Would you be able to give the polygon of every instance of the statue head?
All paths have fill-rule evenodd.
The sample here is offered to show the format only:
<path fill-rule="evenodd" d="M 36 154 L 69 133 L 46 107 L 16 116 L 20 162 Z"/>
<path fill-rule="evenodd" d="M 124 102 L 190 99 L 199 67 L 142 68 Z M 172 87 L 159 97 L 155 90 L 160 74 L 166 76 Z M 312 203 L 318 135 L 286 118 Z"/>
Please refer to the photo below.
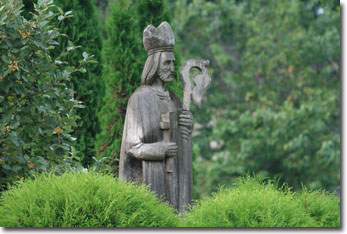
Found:
<path fill-rule="evenodd" d="M 143 40 L 144 46 L 148 54 L 147 60 L 143 70 L 141 83 L 144 84 L 151 85 L 155 78 L 159 77 L 163 82 L 171 82 L 174 77 L 174 61 L 175 59 L 173 54 L 174 40 L 174 35 L 172 30 L 170 26 L 167 22 L 163 22 L 156 28 L 152 25 L 147 26 L 144 31 L 143 36 Z"/>
<path fill-rule="evenodd" d="M 158 71 L 158 75 L 162 82 L 164 83 L 171 82 L 174 78 L 174 63 L 175 59 L 173 53 L 171 52 L 161 52 L 160 58 Z"/>

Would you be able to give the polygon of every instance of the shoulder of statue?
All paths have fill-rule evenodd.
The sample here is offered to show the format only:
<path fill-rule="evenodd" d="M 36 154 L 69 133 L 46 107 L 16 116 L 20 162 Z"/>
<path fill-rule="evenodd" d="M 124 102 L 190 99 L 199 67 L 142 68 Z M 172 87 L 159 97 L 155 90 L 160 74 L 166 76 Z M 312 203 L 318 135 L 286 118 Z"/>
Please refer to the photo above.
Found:
<path fill-rule="evenodd" d="M 147 85 L 141 85 L 140 87 L 136 89 L 132 95 L 130 96 L 129 101 L 130 102 L 131 100 L 139 98 L 141 100 L 147 99 L 149 96 L 154 95 L 155 95 L 154 91 Z"/>
<path fill-rule="evenodd" d="M 139 96 L 151 94 L 155 94 L 155 91 L 148 85 L 141 85 L 140 87 L 135 90 L 134 94 L 139 95 Z"/>

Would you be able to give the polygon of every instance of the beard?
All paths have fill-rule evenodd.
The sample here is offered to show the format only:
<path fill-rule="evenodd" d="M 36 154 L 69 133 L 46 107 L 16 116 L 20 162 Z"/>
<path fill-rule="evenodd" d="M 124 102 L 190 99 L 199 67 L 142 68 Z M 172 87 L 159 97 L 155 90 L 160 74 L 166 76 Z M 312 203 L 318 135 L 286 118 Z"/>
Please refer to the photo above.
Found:
<path fill-rule="evenodd" d="M 160 79 L 165 83 L 170 82 L 173 80 L 174 76 L 172 72 L 160 72 L 159 75 Z"/>

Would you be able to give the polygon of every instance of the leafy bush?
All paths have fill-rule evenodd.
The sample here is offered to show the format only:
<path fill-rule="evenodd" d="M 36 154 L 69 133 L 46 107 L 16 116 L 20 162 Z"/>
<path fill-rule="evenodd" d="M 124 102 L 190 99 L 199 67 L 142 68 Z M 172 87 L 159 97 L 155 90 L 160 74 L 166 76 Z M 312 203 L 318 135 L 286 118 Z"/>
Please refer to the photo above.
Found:
<path fill-rule="evenodd" d="M 186 213 L 186 218 L 182 221 L 181 226 L 188 227 L 340 227 L 340 210 L 339 199 L 333 195 L 321 192 L 304 192 L 298 195 L 292 192 L 285 186 L 278 190 L 275 183 L 270 182 L 266 183 L 260 180 L 249 177 L 243 177 L 236 183 L 235 187 L 228 189 L 221 188 L 219 192 L 215 193 L 213 197 L 204 199 L 198 202 L 197 206 L 193 208 L 191 213 Z"/>
<path fill-rule="evenodd" d="M 148 192 L 147 187 L 131 184 L 127 184 L 109 175 L 92 172 L 71 172 L 66 173 L 61 176 L 57 176 L 50 173 L 45 173 L 39 176 L 35 179 L 29 179 L 26 181 L 22 181 L 16 186 L 3 193 L 0 203 L 0 226 L 5 227 L 172 227 L 177 225 L 179 217 L 173 214 L 173 209 L 166 204 L 158 200 L 152 192 Z"/>
<path fill-rule="evenodd" d="M 58 55 L 72 44 L 82 46 L 83 50 L 79 50 L 68 56 L 67 61 L 73 65 L 77 65 L 81 59 L 83 51 L 95 55 L 95 60 L 100 61 L 101 59 L 102 36 L 101 35 L 102 29 L 94 0 L 54 0 L 54 3 L 65 13 L 65 19 L 60 22 L 58 26 L 60 33 L 66 34 L 68 37 L 59 37 L 56 41 L 60 44 L 53 50 L 51 50 L 51 55 Z M 72 76 L 68 86 L 73 87 L 77 99 L 81 101 L 85 104 L 85 108 L 81 108 L 77 110 L 77 114 L 81 117 L 77 121 L 77 126 L 74 130 L 73 134 L 79 136 L 74 145 L 77 151 L 77 155 L 84 166 L 88 166 L 91 162 L 92 158 L 95 154 L 94 149 L 95 135 L 99 128 L 97 114 L 103 95 L 103 80 L 100 78 L 102 65 L 101 63 L 96 63 L 87 65 L 84 73 L 77 73 Z M 38 2 L 37 0 L 23 0 L 24 8 L 21 14 L 27 19 L 31 18 L 31 12 L 34 12 L 34 4 Z M 52 9 L 55 14 L 59 9 Z M 49 23 L 55 24 L 57 20 Z"/>
<path fill-rule="evenodd" d="M 102 63 L 94 63 L 87 66 L 85 72 L 72 75 L 70 86 L 73 86 L 78 100 L 82 101 L 85 107 L 77 110 L 77 113 L 81 118 L 77 120 L 78 127 L 74 129 L 74 134 L 78 137 L 75 146 L 77 151 L 77 156 L 81 158 L 81 162 L 86 166 L 90 165 L 92 161 L 92 156 L 95 156 L 95 136 L 100 127 L 97 113 L 99 110 L 104 92 L 104 85 L 101 77 Z M 60 37 L 58 41 L 60 46 L 56 48 L 55 53 L 59 54 L 70 46 L 69 40 L 75 45 L 82 46 L 83 50 L 78 50 L 66 60 L 73 65 L 78 65 L 78 61 L 80 61 L 82 56 L 82 52 L 85 51 L 89 54 L 93 54 L 96 61 L 101 61 L 102 35 L 101 36 L 102 29 L 99 17 L 97 16 L 95 0 L 68 0 L 54 0 L 55 4 L 60 7 L 65 12 L 72 11 L 73 16 L 62 21 L 58 28 L 69 37 Z"/>
<path fill-rule="evenodd" d="M 83 66 L 90 61 L 91 56 L 84 52 L 80 63 L 76 68 L 65 61 L 77 46 L 71 46 L 64 50 L 61 54 L 54 56 L 50 52 L 60 45 L 57 41 L 62 35 L 60 31 L 52 22 L 61 22 L 65 18 L 72 17 L 67 13 L 63 13 L 60 8 L 59 13 L 52 13 L 56 8 L 52 0 L 40 0 L 35 6 L 35 12 L 29 21 L 21 16 L 22 6 L 21 0 L 10 0 L 0 2 L 0 52 L 1 56 L 0 63 L 0 176 L 0 190 L 4 189 L 6 184 L 26 175 L 30 176 L 53 167 L 74 166 L 75 151 L 72 145 L 76 139 L 71 134 L 76 124 L 77 116 L 75 112 L 76 108 L 82 107 L 79 101 L 74 98 L 74 90 L 68 87 L 72 74 L 85 70 Z"/>

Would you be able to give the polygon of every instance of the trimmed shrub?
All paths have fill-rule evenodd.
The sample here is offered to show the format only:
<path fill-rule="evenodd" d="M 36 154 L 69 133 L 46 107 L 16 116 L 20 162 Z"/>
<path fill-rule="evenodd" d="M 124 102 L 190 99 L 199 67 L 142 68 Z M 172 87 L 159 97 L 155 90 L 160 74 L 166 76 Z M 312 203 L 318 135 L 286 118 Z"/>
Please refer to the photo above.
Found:
<path fill-rule="evenodd" d="M 318 191 L 310 191 L 305 188 L 298 196 L 298 202 L 303 206 L 305 210 L 309 215 L 311 217 L 317 222 L 320 227 L 340 227 L 340 197 L 331 194 L 327 192 L 322 190 Z"/>
<path fill-rule="evenodd" d="M 316 192 L 311 193 L 305 192 L 299 195 L 297 195 L 286 187 L 278 189 L 275 183 L 270 182 L 266 183 L 261 181 L 261 179 L 256 179 L 249 177 L 243 177 L 236 183 L 235 187 L 228 189 L 221 188 L 219 192 L 214 194 L 212 198 L 201 199 L 191 213 L 185 213 L 186 218 L 182 220 L 181 226 L 188 227 L 323 227 L 339 227 L 340 208 L 338 200 L 334 195 L 330 195 L 326 193 Z"/>
<path fill-rule="evenodd" d="M 29 179 L 21 182 L 4 193 L 0 201 L 0 226 L 5 227 L 173 227 L 177 225 L 179 217 L 173 213 L 173 209 L 155 197 L 154 193 L 148 191 L 146 187 L 142 185 L 128 184 L 115 178 L 111 175 L 101 174 L 94 172 L 71 172 L 66 173 L 61 176 L 57 176 L 52 173 L 46 173 L 39 176 L 35 179 Z"/>

